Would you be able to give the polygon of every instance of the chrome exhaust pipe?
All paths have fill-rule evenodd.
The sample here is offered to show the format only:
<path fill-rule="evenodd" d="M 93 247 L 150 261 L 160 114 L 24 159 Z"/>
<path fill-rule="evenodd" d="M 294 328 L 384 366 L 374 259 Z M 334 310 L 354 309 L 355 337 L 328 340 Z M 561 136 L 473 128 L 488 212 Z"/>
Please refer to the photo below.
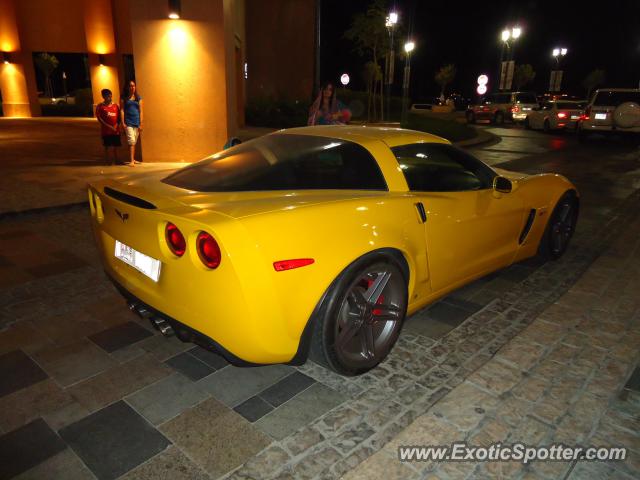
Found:
<path fill-rule="evenodd" d="M 166 337 L 173 336 L 175 332 L 169 323 L 163 319 L 159 317 L 151 317 L 151 321 L 155 328 L 156 328 Z"/>

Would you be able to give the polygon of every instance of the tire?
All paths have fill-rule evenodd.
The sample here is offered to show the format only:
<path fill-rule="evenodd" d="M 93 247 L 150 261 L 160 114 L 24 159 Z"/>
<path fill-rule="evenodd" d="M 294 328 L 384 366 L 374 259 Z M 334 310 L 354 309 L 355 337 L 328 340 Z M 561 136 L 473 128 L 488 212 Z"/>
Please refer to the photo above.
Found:
<path fill-rule="evenodd" d="M 529 121 L 528 115 L 524 121 L 524 125 L 525 129 L 530 130 L 531 128 Z"/>
<path fill-rule="evenodd" d="M 474 113 L 470 112 L 467 112 L 466 117 L 468 125 L 469 124 L 474 124 L 476 123 L 476 119 Z"/>
<path fill-rule="evenodd" d="M 550 217 L 539 245 L 538 252 L 538 257 L 544 260 L 556 260 L 564 254 L 573 235 L 577 222 L 579 211 L 579 202 L 575 191 L 571 190 L 564 193 L 557 203 Z"/>
<path fill-rule="evenodd" d="M 548 134 L 549 133 L 551 132 L 550 124 L 548 119 L 545 119 L 543 126 L 543 131 Z"/>
<path fill-rule="evenodd" d="M 499 125 L 503 125 L 504 123 L 504 114 L 501 112 L 497 112 L 494 116 L 494 124 Z"/>
<path fill-rule="evenodd" d="M 376 251 L 359 259 L 346 268 L 333 283 L 324 299 L 315 322 L 310 352 L 310 358 L 342 375 L 351 376 L 362 374 L 376 366 L 384 360 L 396 342 L 406 315 L 408 296 L 407 269 L 391 256 Z"/>

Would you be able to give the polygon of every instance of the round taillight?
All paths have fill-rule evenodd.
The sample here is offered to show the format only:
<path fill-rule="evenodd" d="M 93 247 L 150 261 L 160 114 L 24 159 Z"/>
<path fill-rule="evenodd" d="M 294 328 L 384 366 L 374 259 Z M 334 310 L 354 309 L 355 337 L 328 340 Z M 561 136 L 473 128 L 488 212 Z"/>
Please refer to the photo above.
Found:
<path fill-rule="evenodd" d="M 221 254 L 219 246 L 215 239 L 208 233 L 204 232 L 200 232 L 197 237 L 196 245 L 198 254 L 202 262 L 209 268 L 214 269 L 218 267 L 221 261 Z"/>
<path fill-rule="evenodd" d="M 178 228 L 178 227 L 171 223 L 167 223 L 165 230 L 165 235 L 167 243 L 172 253 L 179 257 L 180 257 L 185 253 L 186 247 L 186 241 L 183 235 Z"/>

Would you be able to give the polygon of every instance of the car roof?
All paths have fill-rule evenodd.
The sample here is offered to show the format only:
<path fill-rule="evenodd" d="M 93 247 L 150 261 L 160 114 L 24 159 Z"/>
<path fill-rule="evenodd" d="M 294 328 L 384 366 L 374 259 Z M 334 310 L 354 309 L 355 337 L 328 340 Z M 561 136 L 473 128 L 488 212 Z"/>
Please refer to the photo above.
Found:
<path fill-rule="evenodd" d="M 423 132 L 392 127 L 383 127 L 347 125 L 328 125 L 324 126 L 319 126 L 301 127 L 282 130 L 274 133 L 279 134 L 290 134 L 309 135 L 340 139 L 360 143 L 365 140 L 377 140 L 382 141 L 390 147 L 412 143 L 451 143 L 447 140 L 438 136 Z"/>
<path fill-rule="evenodd" d="M 596 93 L 601 92 L 640 92 L 640 89 L 628 88 L 602 88 L 596 90 Z"/>

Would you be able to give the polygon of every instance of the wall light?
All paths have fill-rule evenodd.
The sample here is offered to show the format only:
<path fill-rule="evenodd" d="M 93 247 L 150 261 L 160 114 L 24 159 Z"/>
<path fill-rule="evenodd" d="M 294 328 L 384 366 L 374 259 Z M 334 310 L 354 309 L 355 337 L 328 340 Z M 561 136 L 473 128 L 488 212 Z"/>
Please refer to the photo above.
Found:
<path fill-rule="evenodd" d="M 99 64 L 100 66 L 104 66 L 105 64 L 105 55 L 101 54 L 99 54 L 98 57 Z"/>
<path fill-rule="evenodd" d="M 169 8 L 168 17 L 171 19 L 179 19 L 181 16 L 181 1 L 179 0 L 168 0 L 168 4 Z"/>
<path fill-rule="evenodd" d="M 10 56 L 9 52 L 4 52 L 3 50 L 2 55 L 2 60 L 4 64 L 9 64 L 10 62 Z"/>

